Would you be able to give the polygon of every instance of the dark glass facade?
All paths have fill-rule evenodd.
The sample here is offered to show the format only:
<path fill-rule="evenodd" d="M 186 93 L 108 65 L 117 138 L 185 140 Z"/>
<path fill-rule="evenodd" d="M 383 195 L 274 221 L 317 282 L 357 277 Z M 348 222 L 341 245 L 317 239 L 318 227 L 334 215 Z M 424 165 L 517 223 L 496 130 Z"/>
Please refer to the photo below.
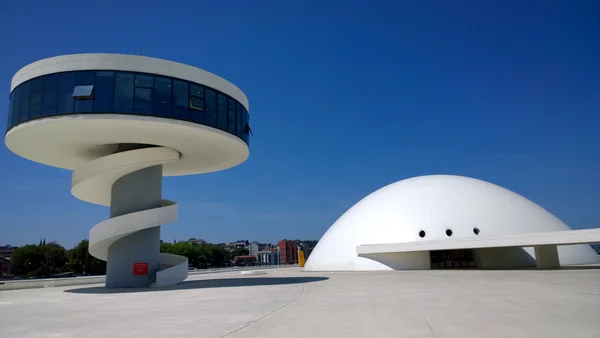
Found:
<path fill-rule="evenodd" d="M 119 71 L 78 71 L 50 74 L 32 79 L 17 86 L 10 94 L 7 130 L 25 121 L 42 117 L 70 114 L 93 113 L 112 113 L 152 116 L 182 120 L 205 125 L 219 129 L 239 137 L 249 145 L 249 114 L 244 106 L 229 96 L 206 86 L 175 78 L 149 74 Z"/>

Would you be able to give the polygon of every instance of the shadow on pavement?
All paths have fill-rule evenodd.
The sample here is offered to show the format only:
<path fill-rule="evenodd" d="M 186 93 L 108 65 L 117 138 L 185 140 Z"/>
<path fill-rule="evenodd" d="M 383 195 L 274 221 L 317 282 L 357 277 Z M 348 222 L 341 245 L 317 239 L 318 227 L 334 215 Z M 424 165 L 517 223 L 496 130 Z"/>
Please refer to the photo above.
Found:
<path fill-rule="evenodd" d="M 151 292 L 211 288 L 243 287 L 254 286 L 266 286 L 279 285 L 298 284 L 316 282 L 328 280 L 328 277 L 265 277 L 259 278 L 253 277 L 245 278 L 240 278 L 209 279 L 201 280 L 184 281 L 184 282 L 173 286 L 165 287 L 131 288 L 107 289 L 104 287 L 84 287 L 64 290 L 64 292 L 78 294 L 111 294 L 128 293 Z"/>

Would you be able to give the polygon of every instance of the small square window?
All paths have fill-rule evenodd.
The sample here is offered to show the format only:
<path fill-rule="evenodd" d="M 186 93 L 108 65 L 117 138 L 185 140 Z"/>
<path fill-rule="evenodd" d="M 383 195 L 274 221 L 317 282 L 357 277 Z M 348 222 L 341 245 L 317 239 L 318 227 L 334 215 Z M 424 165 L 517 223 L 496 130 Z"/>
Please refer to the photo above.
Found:
<path fill-rule="evenodd" d="M 135 100 L 144 101 L 152 101 L 153 99 L 153 90 L 149 88 L 145 88 L 137 87 L 135 89 Z"/>
<path fill-rule="evenodd" d="M 229 98 L 228 101 L 228 108 L 230 111 L 234 111 L 235 113 L 236 109 L 236 103 L 233 99 Z"/>
<path fill-rule="evenodd" d="M 89 99 L 93 99 L 93 90 L 94 86 L 92 85 L 77 85 L 79 86 L 75 86 L 72 95 L 75 99 L 84 100 Z"/>
<path fill-rule="evenodd" d="M 204 99 L 199 97 L 194 96 L 190 96 L 190 100 L 189 105 L 190 103 L 190 108 L 195 110 L 204 111 Z"/>

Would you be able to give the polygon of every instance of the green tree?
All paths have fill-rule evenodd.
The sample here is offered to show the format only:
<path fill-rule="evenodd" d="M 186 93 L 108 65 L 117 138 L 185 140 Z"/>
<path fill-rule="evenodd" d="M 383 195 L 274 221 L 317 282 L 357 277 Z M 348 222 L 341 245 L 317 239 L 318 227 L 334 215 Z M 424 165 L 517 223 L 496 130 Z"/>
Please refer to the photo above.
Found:
<path fill-rule="evenodd" d="M 36 276 L 41 277 L 63 272 L 67 260 L 66 251 L 62 246 L 52 241 L 51 243 L 39 245 L 26 245 L 15 250 L 11 258 L 11 267 L 14 274 L 19 275 Z"/>
<path fill-rule="evenodd" d="M 165 253 L 172 253 L 172 246 L 174 245 L 168 242 L 161 242 L 160 245 L 160 252 Z"/>
<path fill-rule="evenodd" d="M 71 271 L 78 273 L 85 274 L 101 275 L 106 273 L 106 262 L 98 259 L 94 257 L 89 254 L 89 240 L 82 240 L 78 245 L 68 251 L 67 254 L 69 260 L 66 268 Z"/>
<path fill-rule="evenodd" d="M 229 261 L 228 253 L 226 249 L 222 246 L 211 244 L 209 243 L 201 245 L 195 245 L 185 242 L 180 242 L 173 244 L 165 242 L 162 242 L 160 246 L 160 252 L 181 255 L 187 257 L 190 265 L 200 269 L 204 268 L 219 267 L 226 266 Z"/>
<path fill-rule="evenodd" d="M 161 252 L 174 254 L 184 256 L 188 258 L 189 264 L 195 267 L 201 267 L 202 263 L 206 261 L 206 257 L 204 257 L 201 250 L 201 246 L 197 246 L 187 242 L 179 242 L 172 244 L 162 242 L 160 250 Z"/>
<path fill-rule="evenodd" d="M 228 253 L 226 249 L 222 246 L 218 245 L 214 245 L 210 244 L 209 248 L 211 252 L 211 258 L 210 263 L 211 267 L 215 267 L 215 268 L 227 266 L 229 262 L 228 257 Z"/>
<path fill-rule="evenodd" d="M 55 242 L 52 242 L 47 245 L 44 238 L 43 251 L 46 257 L 46 259 L 43 271 L 43 275 L 50 275 L 58 273 L 63 272 L 66 264 L 68 260 L 66 254 L 65 248 Z"/>
<path fill-rule="evenodd" d="M 36 271 L 41 267 L 44 262 L 45 258 L 43 251 L 41 249 L 41 245 L 26 245 L 15 249 L 11 257 L 11 269 L 15 275 L 21 275 L 34 276 Z"/>
<path fill-rule="evenodd" d="M 240 256 L 244 256 L 249 255 L 249 250 L 246 248 L 235 248 L 229 253 L 228 260 L 230 261 L 234 259 L 235 257 Z"/>

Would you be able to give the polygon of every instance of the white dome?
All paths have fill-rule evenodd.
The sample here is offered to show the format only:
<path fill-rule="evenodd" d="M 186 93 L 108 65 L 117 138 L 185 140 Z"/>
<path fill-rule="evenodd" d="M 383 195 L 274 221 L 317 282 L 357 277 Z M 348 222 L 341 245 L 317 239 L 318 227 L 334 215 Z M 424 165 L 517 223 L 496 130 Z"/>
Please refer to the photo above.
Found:
<path fill-rule="evenodd" d="M 401 243 L 416 241 L 448 239 L 446 232 L 450 228 L 452 238 L 476 237 L 474 229 L 478 228 L 479 236 L 501 236 L 550 231 L 571 230 L 568 226 L 546 210 L 529 200 L 511 191 L 487 182 L 467 177 L 444 175 L 433 175 L 412 178 L 393 183 L 374 192 L 357 203 L 338 219 L 323 236 L 311 254 L 305 266 L 305 271 L 366 270 L 389 270 L 393 268 L 381 262 L 358 256 L 356 252 L 356 246 L 370 244 Z M 600 258 L 588 244 L 558 247 L 561 264 L 587 264 L 600 262 Z M 525 248 L 527 252 L 533 255 L 533 249 Z M 425 231 L 425 237 L 418 236 L 421 231 Z M 394 268 L 403 267 L 397 263 Z"/>

